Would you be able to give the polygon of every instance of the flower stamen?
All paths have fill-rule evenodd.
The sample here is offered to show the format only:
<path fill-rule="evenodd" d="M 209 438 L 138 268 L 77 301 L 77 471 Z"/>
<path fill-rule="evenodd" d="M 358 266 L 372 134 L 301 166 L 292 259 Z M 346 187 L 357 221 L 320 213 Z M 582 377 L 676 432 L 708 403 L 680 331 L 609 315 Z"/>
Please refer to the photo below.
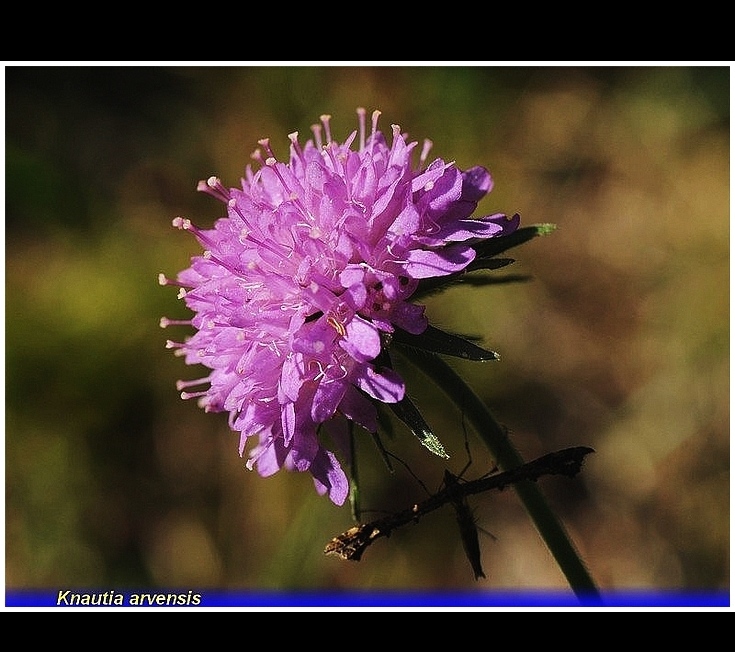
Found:
<path fill-rule="evenodd" d="M 344 325 L 333 316 L 328 316 L 327 321 L 341 337 L 346 336 L 346 330 Z"/>
<path fill-rule="evenodd" d="M 325 138 L 327 143 L 332 143 L 332 138 L 330 129 L 330 125 L 331 115 L 327 114 L 322 114 L 319 119 L 324 127 Z"/>
<path fill-rule="evenodd" d="M 178 325 L 185 326 L 192 326 L 192 319 L 182 320 L 173 320 L 165 317 L 161 317 L 159 324 L 161 328 L 166 328 L 169 326 L 174 326 Z"/>
<path fill-rule="evenodd" d="M 358 116 L 359 130 L 359 151 L 362 152 L 365 147 L 366 123 L 366 110 L 362 107 L 358 107 L 356 112 Z"/>
<path fill-rule="evenodd" d="M 206 181 L 200 180 L 197 185 L 197 190 L 205 193 L 225 203 L 229 202 L 230 196 L 230 192 L 222 183 L 220 179 L 215 176 L 211 176 Z"/>
<path fill-rule="evenodd" d="M 317 148 L 321 150 L 323 146 L 322 137 L 322 126 L 316 123 L 310 127 L 314 137 L 314 141 Z"/>

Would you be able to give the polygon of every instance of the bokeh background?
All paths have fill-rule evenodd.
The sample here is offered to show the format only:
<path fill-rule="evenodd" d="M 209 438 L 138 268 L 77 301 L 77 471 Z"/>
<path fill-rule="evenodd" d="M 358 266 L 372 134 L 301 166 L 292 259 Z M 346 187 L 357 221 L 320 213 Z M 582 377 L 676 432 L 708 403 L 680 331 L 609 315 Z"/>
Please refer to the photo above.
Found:
<path fill-rule="evenodd" d="M 730 572 L 729 317 L 729 66 L 536 67 L 424 66 L 130 66 L 6 66 L 5 399 L 6 588 L 220 588 L 249 590 L 448 589 L 565 589 L 567 584 L 512 490 L 470 499 L 480 528 L 485 580 L 474 581 L 449 507 L 370 546 L 360 563 L 323 555 L 324 544 L 351 525 L 350 511 L 317 496 L 308 475 L 282 472 L 266 480 L 246 470 L 224 415 L 204 414 L 193 401 L 181 401 L 174 382 L 201 375 L 163 347 L 186 331 L 160 330 L 158 318 L 188 316 L 174 289 L 158 285 L 158 273 L 174 276 L 200 249 L 192 237 L 170 227 L 178 214 L 206 227 L 223 214 L 220 203 L 195 191 L 197 181 L 215 174 L 235 186 L 260 138 L 269 136 L 277 154 L 287 156 L 287 134 L 298 129 L 304 138 L 321 113 L 332 113 L 333 133 L 341 140 L 356 126 L 355 107 L 380 108 L 383 129 L 396 122 L 416 140 L 433 139 L 432 153 L 466 168 L 480 163 L 491 171 L 497 185 L 478 213 L 519 211 L 525 224 L 554 222 L 558 230 L 514 250 L 512 272 L 532 277 L 528 282 L 450 290 L 425 301 L 432 323 L 479 337 L 502 356 L 497 363 L 450 361 L 487 403 L 527 460 L 562 447 L 584 445 L 595 449 L 577 479 L 547 478 L 539 482 L 602 590 L 728 589 Z M 452 455 L 448 465 L 456 474 L 471 459 L 465 478 L 479 477 L 494 463 L 459 413 L 423 375 L 405 367 L 411 395 Z M 368 520 L 425 498 L 424 490 L 400 463 L 390 475 L 368 437 L 359 443 L 362 502 Z M 399 427 L 383 441 L 432 491 L 439 488 L 444 466 Z"/>

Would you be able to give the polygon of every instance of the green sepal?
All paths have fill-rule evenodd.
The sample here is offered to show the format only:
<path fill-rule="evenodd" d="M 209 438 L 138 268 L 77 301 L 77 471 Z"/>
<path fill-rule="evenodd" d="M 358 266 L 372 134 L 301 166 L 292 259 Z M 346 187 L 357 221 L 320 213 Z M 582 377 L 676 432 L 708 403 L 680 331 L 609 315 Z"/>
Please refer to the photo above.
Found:
<path fill-rule="evenodd" d="M 517 274 L 507 274 L 502 276 L 467 276 L 462 279 L 461 283 L 466 286 L 482 287 L 490 285 L 497 285 L 511 283 L 525 282 L 532 279 L 531 275 Z"/>
<path fill-rule="evenodd" d="M 480 269 L 491 270 L 502 268 L 514 262 L 513 259 L 504 258 L 502 259 L 486 259 L 482 261 L 475 260 L 465 269 L 450 275 L 436 277 L 432 277 L 420 280 L 416 290 L 412 296 L 412 299 L 422 298 L 437 291 L 446 289 L 449 286 L 463 282 L 466 277 L 467 272 Z"/>
<path fill-rule="evenodd" d="M 511 264 L 515 260 L 508 258 L 494 258 L 496 255 L 527 242 L 535 237 L 551 233 L 556 229 L 556 225 L 549 223 L 545 223 L 518 228 L 511 235 L 489 238 L 472 245 L 476 253 L 474 260 L 464 269 L 456 273 L 444 276 L 421 279 L 412 297 L 413 300 L 422 299 L 429 295 L 460 283 L 465 283 L 469 281 L 468 273 L 480 270 L 495 270 Z M 506 283 L 521 280 L 527 280 L 527 277 L 512 275 L 490 281 L 483 281 L 472 284 L 479 285 L 485 285 L 493 283 Z"/>
<path fill-rule="evenodd" d="M 478 346 L 465 337 L 443 331 L 433 326 L 429 325 L 423 333 L 416 335 L 397 328 L 393 334 L 392 342 L 429 352 L 443 354 L 470 360 L 479 361 L 499 360 L 499 355 L 495 352 Z"/>
<path fill-rule="evenodd" d="M 477 253 L 476 260 L 490 258 L 508 250 L 509 249 L 525 243 L 538 236 L 546 235 L 552 232 L 557 228 L 555 224 L 548 223 L 544 223 L 519 228 L 510 235 L 486 239 L 472 246 Z"/>
<path fill-rule="evenodd" d="M 493 270 L 502 268 L 515 262 L 515 260 L 510 258 L 500 258 L 484 257 L 482 258 L 478 256 L 463 270 L 463 274 L 479 270 Z"/>
<path fill-rule="evenodd" d="M 409 397 L 404 397 L 400 402 L 388 404 L 389 406 L 400 420 L 409 427 L 413 433 L 426 448 L 436 455 L 445 459 L 449 457 L 439 439 L 433 432 Z"/>

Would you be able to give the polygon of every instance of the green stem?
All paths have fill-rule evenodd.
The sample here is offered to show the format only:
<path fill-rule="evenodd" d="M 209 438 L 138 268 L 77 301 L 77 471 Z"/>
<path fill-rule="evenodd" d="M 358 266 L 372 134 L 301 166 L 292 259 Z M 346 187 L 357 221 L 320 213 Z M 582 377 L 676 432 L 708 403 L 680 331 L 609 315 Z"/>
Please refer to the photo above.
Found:
<path fill-rule="evenodd" d="M 436 355 L 424 355 L 417 352 L 409 359 L 432 379 L 440 379 L 439 385 L 452 401 L 462 409 L 502 470 L 509 470 L 522 465 L 524 461 L 507 436 L 506 431 L 496 420 L 483 402 L 449 364 Z M 536 483 L 529 481 L 523 481 L 513 485 L 537 529 L 576 595 L 584 602 L 599 602 L 600 594 L 594 582 L 571 541 L 562 523 L 551 509 Z"/>

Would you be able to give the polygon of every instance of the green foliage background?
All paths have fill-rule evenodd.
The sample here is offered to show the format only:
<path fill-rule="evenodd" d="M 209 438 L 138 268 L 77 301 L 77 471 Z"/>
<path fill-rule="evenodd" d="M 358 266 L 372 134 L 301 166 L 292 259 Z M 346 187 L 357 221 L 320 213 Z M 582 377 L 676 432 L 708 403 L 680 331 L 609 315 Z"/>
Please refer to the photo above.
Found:
<path fill-rule="evenodd" d="M 511 490 L 471 499 L 479 525 L 493 536 L 481 536 L 486 579 L 475 582 L 448 508 L 375 543 L 358 564 L 322 555 L 325 543 L 351 525 L 350 511 L 315 495 L 309 476 L 282 472 L 266 480 L 245 470 L 224 415 L 206 414 L 177 395 L 175 380 L 200 376 L 163 347 L 185 333 L 159 329 L 159 318 L 188 315 L 173 289 L 158 286 L 157 274 L 175 275 L 199 249 L 193 238 L 170 227 L 177 214 L 206 227 L 222 214 L 221 204 L 195 191 L 196 181 L 214 174 L 235 186 L 259 139 L 268 136 L 277 154 L 286 156 L 290 131 L 306 134 L 321 113 L 332 113 L 333 132 L 340 140 L 356 126 L 355 107 L 382 110 L 381 127 L 397 123 L 416 140 L 433 139 L 432 155 L 490 169 L 497 185 L 480 206 L 482 212 L 520 212 L 524 223 L 554 222 L 559 230 L 513 251 L 513 272 L 532 275 L 530 283 L 450 290 L 427 301 L 428 316 L 437 326 L 477 335 L 502 358 L 494 363 L 453 362 L 505 425 L 526 460 L 569 445 L 595 448 L 577 479 L 541 479 L 541 487 L 560 514 L 601 589 L 721 589 L 729 587 L 729 67 L 552 67 L 292 67 L 7 66 L 5 70 L 6 146 L 5 382 L 6 586 L 61 588 L 210 587 L 248 589 L 427 589 L 566 588 L 566 583 Z M 364 508 L 398 510 L 426 496 L 402 465 L 389 475 L 370 440 L 359 444 Z M 452 455 L 450 466 L 456 474 L 467 462 L 462 415 L 417 372 L 404 368 L 411 394 Z M 399 426 L 386 443 L 430 488 L 439 488 L 444 467 Z M 471 478 L 493 467 L 470 430 Z"/>

